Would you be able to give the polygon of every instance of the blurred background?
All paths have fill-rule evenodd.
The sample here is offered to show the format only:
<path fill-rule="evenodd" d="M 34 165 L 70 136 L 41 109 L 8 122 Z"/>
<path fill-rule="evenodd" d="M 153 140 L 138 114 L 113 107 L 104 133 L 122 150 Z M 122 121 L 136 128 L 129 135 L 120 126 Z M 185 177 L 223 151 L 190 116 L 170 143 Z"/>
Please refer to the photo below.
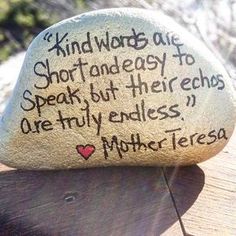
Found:
<path fill-rule="evenodd" d="M 169 0 L 97 0 L 0 0 L 0 115 L 3 110 L 16 81 L 18 75 L 28 46 L 34 37 L 43 30 L 54 23 L 66 18 L 88 11 L 102 8 L 121 7 L 135 7 L 160 10 L 173 18 L 206 44 L 209 49 L 215 54 L 226 68 L 232 80 L 233 85 L 236 89 L 236 0 L 181 0 L 183 1 Z"/>

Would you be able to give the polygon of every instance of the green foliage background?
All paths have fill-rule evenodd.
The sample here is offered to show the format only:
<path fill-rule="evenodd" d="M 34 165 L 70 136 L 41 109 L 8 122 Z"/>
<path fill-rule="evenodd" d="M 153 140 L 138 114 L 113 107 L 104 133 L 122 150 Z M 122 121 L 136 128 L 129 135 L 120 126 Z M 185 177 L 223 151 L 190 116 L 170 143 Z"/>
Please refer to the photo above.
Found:
<path fill-rule="evenodd" d="M 77 13 L 86 8 L 86 5 L 83 0 L 75 0 L 67 1 L 67 4 L 64 3 L 60 5 L 60 0 L 53 4 L 53 1 L 31 0 L 1 0 L 0 3 L 0 62 L 4 61 L 11 55 L 19 51 L 26 49 L 33 38 L 37 34 L 54 23 L 62 19 Z"/>

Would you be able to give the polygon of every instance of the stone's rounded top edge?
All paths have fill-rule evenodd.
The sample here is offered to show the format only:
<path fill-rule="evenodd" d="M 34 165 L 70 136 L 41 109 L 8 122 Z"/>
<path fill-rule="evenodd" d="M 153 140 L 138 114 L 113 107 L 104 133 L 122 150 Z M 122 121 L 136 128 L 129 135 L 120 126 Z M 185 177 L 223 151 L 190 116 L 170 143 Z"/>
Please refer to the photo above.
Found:
<path fill-rule="evenodd" d="M 110 18 L 110 20 L 115 18 L 116 17 L 124 18 L 125 17 L 132 17 L 132 18 L 136 17 L 147 21 L 151 19 L 155 19 L 161 22 L 164 17 L 163 23 L 164 22 L 169 22 L 166 24 L 169 24 L 182 27 L 176 23 L 172 18 L 166 15 L 162 12 L 158 10 L 152 9 L 147 9 L 131 7 L 124 7 L 122 8 L 109 8 L 94 10 L 82 13 L 60 21 L 56 23 L 55 23 L 42 31 L 34 38 L 33 39 L 27 49 L 25 58 L 25 60 L 28 55 L 28 53 L 33 46 L 34 45 L 38 45 L 38 40 L 40 40 L 45 34 L 51 30 L 54 30 L 58 28 L 63 27 L 67 24 L 69 25 L 65 27 L 70 27 L 71 24 L 80 24 L 80 25 L 80 27 L 86 27 L 90 25 L 90 23 L 86 26 L 82 24 L 86 21 L 90 21 L 91 25 L 94 23 L 98 23 L 99 19 L 104 18 Z"/>
<path fill-rule="evenodd" d="M 63 20 L 54 24 L 45 30 L 50 29 L 52 29 L 59 26 L 63 25 L 66 23 L 78 23 L 84 20 L 88 20 L 88 18 L 103 17 L 112 17 L 110 18 L 117 17 L 128 17 L 126 16 L 139 17 L 145 19 L 145 16 L 149 17 L 145 20 L 152 18 L 152 17 L 159 18 L 171 19 L 170 17 L 166 15 L 162 12 L 158 10 L 153 9 L 133 8 L 129 7 L 126 7 L 122 8 L 110 8 L 95 10 L 85 12 Z"/>
<path fill-rule="evenodd" d="M 181 37 L 185 38 L 185 45 L 191 47 L 196 51 L 204 51 L 209 58 L 214 57 L 214 62 L 221 66 L 226 76 L 226 69 L 218 59 L 213 53 L 204 43 L 204 42 L 196 37 L 190 32 L 172 18 L 172 17 L 165 14 L 161 11 L 157 9 L 147 9 L 132 7 L 123 7 L 121 8 L 109 8 L 94 10 L 82 13 L 72 17 L 65 19 L 54 24 L 44 30 L 37 35 L 32 41 L 27 50 L 26 54 L 25 59 L 32 56 L 31 49 L 34 49 L 33 45 L 38 47 L 39 41 L 48 32 L 59 29 L 70 27 L 70 25 L 75 24 L 78 29 L 82 28 L 91 27 L 92 23 L 98 24 L 102 23 L 106 24 L 106 19 L 109 23 L 109 20 L 112 21 L 118 17 L 117 21 L 123 18 L 136 18 L 142 21 L 151 22 L 154 26 L 156 23 L 159 28 L 160 26 L 160 31 L 167 29 L 169 29 L 175 33 L 179 34 Z M 77 28 L 73 28 L 74 31 Z M 195 43 L 193 45 L 193 39 Z M 201 50 L 197 49 L 201 48 Z"/>
<path fill-rule="evenodd" d="M 34 44 L 37 48 L 40 39 L 48 32 L 52 31 L 57 30 L 64 27 L 69 29 L 72 24 L 78 26 L 78 30 L 82 28 L 84 29 L 92 27 L 93 24 L 96 25 L 100 23 L 103 24 L 109 23 L 109 20 L 112 21 L 116 20 L 120 23 L 124 25 L 124 22 L 119 22 L 122 18 L 136 18 L 141 21 L 148 22 L 160 28 L 160 31 L 164 31 L 168 29 L 186 38 L 185 45 L 189 45 L 197 51 L 198 48 L 206 49 L 206 52 L 209 52 L 207 56 L 211 57 L 213 53 L 206 46 L 203 41 L 200 40 L 187 30 L 170 16 L 166 15 L 161 11 L 157 9 L 147 9 L 131 7 L 123 7 L 121 8 L 108 8 L 96 10 L 85 12 L 58 22 L 52 25 L 41 32 L 34 38 L 28 48 L 26 57 L 28 56 L 28 52 L 32 50 L 29 49 L 35 48 L 33 46 Z M 131 22 L 127 21 L 127 25 L 130 26 Z M 194 39 L 195 43 L 191 44 Z"/>
<path fill-rule="evenodd" d="M 158 17 L 163 17 L 167 19 L 169 19 L 174 22 L 171 18 L 159 10 L 151 9 L 147 9 L 131 7 L 124 7 L 120 8 L 108 8 L 89 11 L 67 18 L 55 23 L 42 31 L 32 40 L 28 48 L 29 49 L 32 44 L 39 38 L 44 34 L 51 29 L 57 28 L 66 24 L 76 23 L 80 23 L 83 20 L 88 20 L 88 18 L 93 19 L 91 18 L 99 17 L 103 17 L 107 16 L 112 17 L 118 17 L 118 16 L 122 17 L 126 16 L 130 16 L 134 17 L 135 16 L 139 16 L 143 19 L 146 14 L 150 19 L 151 16 Z"/>
<path fill-rule="evenodd" d="M 152 9 L 147 9 L 131 7 L 124 7 L 120 8 L 109 8 L 94 10 L 85 12 L 75 16 L 69 18 L 61 21 L 62 24 L 65 21 L 77 19 L 82 18 L 88 16 L 88 17 L 92 16 L 103 15 L 115 16 L 130 15 L 141 15 L 141 16 L 145 15 L 145 13 L 149 15 L 150 17 L 150 13 L 157 13 L 161 15 L 165 15 L 160 10 Z M 60 23 L 59 21 L 58 23 Z"/>
<path fill-rule="evenodd" d="M 79 14 L 66 19 L 60 21 L 54 24 L 42 31 L 39 35 L 43 32 L 47 31 L 48 29 L 52 29 L 65 24 L 66 23 L 76 23 L 89 18 L 98 17 L 116 17 L 120 16 L 121 17 L 128 16 L 137 17 L 139 16 L 144 19 L 146 14 L 149 18 L 153 16 L 156 18 L 162 17 L 170 19 L 172 19 L 159 10 L 152 9 L 134 8 L 125 7 L 123 8 L 110 8 L 95 10 L 90 11 Z"/>

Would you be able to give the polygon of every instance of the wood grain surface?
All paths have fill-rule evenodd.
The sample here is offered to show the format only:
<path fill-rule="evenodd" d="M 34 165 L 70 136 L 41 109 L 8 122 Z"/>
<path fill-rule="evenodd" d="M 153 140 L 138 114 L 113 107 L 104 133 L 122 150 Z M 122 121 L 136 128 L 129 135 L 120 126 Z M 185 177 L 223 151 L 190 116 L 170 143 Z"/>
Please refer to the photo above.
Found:
<path fill-rule="evenodd" d="M 235 236 L 236 234 L 236 132 L 234 132 L 234 136 L 223 151 L 213 158 L 198 165 L 201 170 L 197 175 L 196 169 L 191 171 L 182 167 L 180 171 L 176 169 L 168 169 L 164 171 L 168 177 L 168 180 L 171 186 L 171 190 L 174 197 L 178 212 L 182 215 L 181 219 L 187 232 L 193 235 L 201 235 Z M 189 189 L 183 196 L 183 189 L 186 189 L 186 186 L 197 186 L 202 184 L 204 182 L 203 190 L 199 193 L 198 197 L 192 206 L 186 211 L 185 206 L 186 202 L 190 199 L 192 195 L 191 191 L 195 191 L 196 188 Z"/>
<path fill-rule="evenodd" d="M 0 232 L 4 235 L 11 235 L 21 232 L 21 235 L 137 235 L 145 235 L 148 231 L 149 235 L 165 234 L 169 231 L 170 234 L 181 235 L 181 229 L 179 224 L 177 215 L 160 168 L 150 168 L 134 167 L 132 168 L 99 168 L 83 170 L 59 171 L 45 171 L 41 172 L 29 171 L 2 171 L 0 177 L 0 185 L 1 225 Z"/>
<path fill-rule="evenodd" d="M 215 157 L 205 162 L 195 166 L 170 168 L 124 167 L 98 168 L 78 170 L 58 171 L 25 171 L 15 170 L 0 164 L 0 235 L 74 235 L 91 236 L 95 235 L 102 236 L 110 235 L 121 236 L 132 235 L 136 236 L 153 235 L 201 235 L 236 235 L 236 136 L 236 132 L 227 147 Z"/>

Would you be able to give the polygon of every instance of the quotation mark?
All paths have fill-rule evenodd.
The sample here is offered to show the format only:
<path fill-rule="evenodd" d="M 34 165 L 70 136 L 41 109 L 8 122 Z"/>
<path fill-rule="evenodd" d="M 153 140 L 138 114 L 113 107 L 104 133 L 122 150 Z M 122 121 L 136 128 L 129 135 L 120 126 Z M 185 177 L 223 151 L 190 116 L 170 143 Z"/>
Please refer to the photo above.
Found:
<path fill-rule="evenodd" d="M 43 39 L 47 41 L 48 42 L 50 42 L 51 36 L 52 38 L 52 33 L 47 32 L 44 37 Z"/>
<path fill-rule="evenodd" d="M 189 106 L 194 107 L 196 104 L 196 96 L 192 94 L 191 96 L 187 96 L 187 102 L 186 106 Z"/>

